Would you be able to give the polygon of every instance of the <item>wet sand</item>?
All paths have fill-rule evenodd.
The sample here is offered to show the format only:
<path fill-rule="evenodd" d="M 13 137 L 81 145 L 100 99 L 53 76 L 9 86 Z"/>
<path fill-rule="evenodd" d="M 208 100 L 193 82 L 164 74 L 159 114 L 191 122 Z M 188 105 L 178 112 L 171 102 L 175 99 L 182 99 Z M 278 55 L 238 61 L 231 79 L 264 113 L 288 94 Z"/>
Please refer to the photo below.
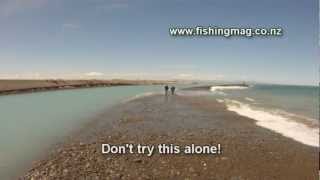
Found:
<path fill-rule="evenodd" d="M 128 80 L 114 79 L 112 80 L 0 80 L 0 94 L 8 94 L 25 93 L 39 91 L 58 90 L 65 89 L 84 88 L 95 87 L 106 86 L 141 85 L 155 85 L 169 83 L 168 81 L 141 80 Z"/>
<path fill-rule="evenodd" d="M 254 120 L 239 116 L 232 112 L 227 111 L 224 105 L 219 103 L 215 100 L 202 97 L 172 96 L 166 98 L 161 95 L 155 95 L 126 102 L 103 112 L 92 121 L 68 139 L 61 147 L 53 149 L 49 156 L 34 163 L 32 167 L 21 179 L 155 179 L 212 179 L 221 180 L 225 179 L 240 180 L 309 180 L 318 178 L 318 148 L 307 146 L 285 137 L 270 130 L 256 126 Z M 118 144 L 142 144 L 146 145 L 173 144 L 182 146 L 191 144 L 204 145 L 215 145 L 220 143 L 222 147 L 222 154 L 198 155 L 187 155 L 183 154 L 173 155 L 165 155 L 156 153 L 150 157 L 140 154 L 130 154 L 114 155 L 101 153 L 101 143 Z"/>

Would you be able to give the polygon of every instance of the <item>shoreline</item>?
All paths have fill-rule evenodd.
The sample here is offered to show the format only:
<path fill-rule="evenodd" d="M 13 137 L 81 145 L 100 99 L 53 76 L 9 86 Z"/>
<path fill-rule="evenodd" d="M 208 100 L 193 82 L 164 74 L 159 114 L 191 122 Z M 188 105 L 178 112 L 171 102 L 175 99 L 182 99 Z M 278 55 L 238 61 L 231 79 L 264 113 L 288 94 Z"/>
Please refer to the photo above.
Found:
<path fill-rule="evenodd" d="M 174 83 L 170 81 L 152 80 L 124 80 L 120 79 L 106 80 L 53 80 L 47 79 L 49 80 L 0 80 L 0 96 L 3 95 L 16 94 L 27 93 L 47 91 L 60 90 L 75 89 L 84 88 L 103 87 L 120 86 L 143 85 L 161 85 L 169 83 Z"/>
<path fill-rule="evenodd" d="M 86 125 L 52 153 L 45 158 L 36 162 L 22 178 L 30 179 L 49 178 L 78 178 L 85 177 L 89 178 L 132 179 L 152 179 L 156 178 L 165 179 L 182 179 L 186 178 L 193 179 L 205 179 L 209 177 L 216 179 L 228 179 L 232 178 L 249 179 L 256 179 L 262 177 L 269 179 L 316 179 L 318 174 L 318 148 L 309 147 L 272 131 L 255 125 L 255 120 L 240 116 L 233 112 L 228 111 L 225 106 L 215 101 L 199 97 L 171 96 L 167 99 L 160 95 L 155 95 L 132 100 L 100 113 L 97 118 Z M 101 143 L 120 144 L 126 143 L 141 144 L 150 144 L 154 145 L 163 143 L 167 144 L 186 145 L 193 143 L 201 145 L 221 143 L 223 153 L 219 155 L 165 155 L 155 154 L 150 157 L 138 154 L 106 155 L 101 153 Z"/>

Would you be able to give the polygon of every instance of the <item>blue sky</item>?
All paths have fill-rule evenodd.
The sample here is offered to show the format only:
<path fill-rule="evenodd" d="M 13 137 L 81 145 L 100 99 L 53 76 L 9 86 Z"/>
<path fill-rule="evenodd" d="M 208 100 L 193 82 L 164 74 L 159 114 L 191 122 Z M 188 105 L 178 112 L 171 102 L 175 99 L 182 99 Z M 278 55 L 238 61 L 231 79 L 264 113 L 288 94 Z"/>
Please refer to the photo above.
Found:
<path fill-rule="evenodd" d="M 160 79 L 173 78 L 196 79 L 249 80 L 274 83 L 297 84 L 317 84 L 319 64 L 318 35 L 319 28 L 318 1 L 314 0 L 303 1 L 299 0 L 262 0 L 258 1 L 250 0 L 205 0 L 199 1 L 189 0 L 55 0 L 0 0 L 0 78 L 38 78 L 55 77 L 78 78 L 123 78 Z M 275 38 L 220 38 L 214 37 L 174 38 L 169 36 L 168 29 L 173 26 L 195 26 L 198 25 L 205 26 L 236 27 L 266 27 L 281 26 L 284 30 L 284 36 Z"/>

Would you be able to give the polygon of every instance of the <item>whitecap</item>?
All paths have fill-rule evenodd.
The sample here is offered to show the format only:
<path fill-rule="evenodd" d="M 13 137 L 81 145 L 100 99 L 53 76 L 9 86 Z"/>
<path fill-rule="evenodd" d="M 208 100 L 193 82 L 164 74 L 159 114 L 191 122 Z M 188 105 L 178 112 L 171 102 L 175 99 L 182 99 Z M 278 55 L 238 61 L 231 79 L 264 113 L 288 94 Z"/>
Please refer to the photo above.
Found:
<path fill-rule="evenodd" d="M 228 109 L 229 110 L 235 112 L 240 115 L 251 118 L 255 120 L 257 125 L 262 127 L 267 128 L 283 135 L 284 136 L 291 138 L 299 142 L 310 146 L 319 147 L 319 127 L 311 127 L 303 123 L 294 120 L 287 117 L 276 111 L 270 111 L 263 109 L 258 109 L 251 106 L 238 101 L 225 99 L 224 101 Z"/>
<path fill-rule="evenodd" d="M 220 90 L 224 90 L 239 89 L 246 89 L 249 87 L 241 86 L 211 86 L 210 89 L 210 91 L 214 92 L 215 91 Z"/>
<path fill-rule="evenodd" d="M 252 98 L 247 97 L 244 99 L 251 102 L 255 102 L 256 101 Z"/>

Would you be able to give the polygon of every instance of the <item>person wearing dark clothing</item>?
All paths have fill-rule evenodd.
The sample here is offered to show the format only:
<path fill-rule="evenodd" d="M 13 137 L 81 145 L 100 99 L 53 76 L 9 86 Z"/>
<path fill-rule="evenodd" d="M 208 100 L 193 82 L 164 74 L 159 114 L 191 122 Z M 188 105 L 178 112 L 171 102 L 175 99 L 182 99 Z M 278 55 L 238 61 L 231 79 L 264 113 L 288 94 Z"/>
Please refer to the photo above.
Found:
<path fill-rule="evenodd" d="M 164 88 L 165 90 L 165 94 L 167 97 L 169 89 L 168 85 L 167 84 Z"/>
<path fill-rule="evenodd" d="M 172 86 L 171 89 L 171 94 L 174 95 L 175 93 L 175 88 L 176 90 L 175 86 Z"/>

